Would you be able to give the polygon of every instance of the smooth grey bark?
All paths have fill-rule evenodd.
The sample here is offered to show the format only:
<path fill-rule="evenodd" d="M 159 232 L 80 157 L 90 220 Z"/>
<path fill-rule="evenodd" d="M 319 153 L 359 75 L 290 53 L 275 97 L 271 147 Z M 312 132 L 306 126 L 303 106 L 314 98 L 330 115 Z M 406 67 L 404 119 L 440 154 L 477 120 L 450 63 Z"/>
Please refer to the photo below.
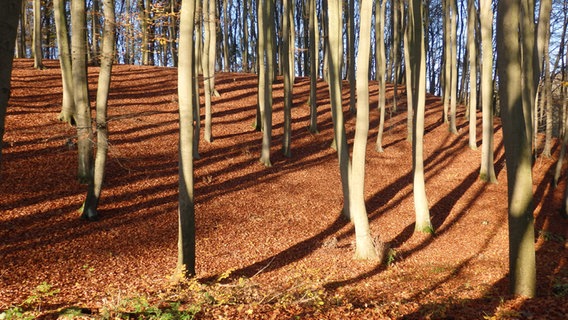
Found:
<path fill-rule="evenodd" d="M 282 148 L 283 155 L 291 158 L 291 113 L 293 93 L 293 86 L 294 60 L 290 60 L 291 55 L 293 59 L 293 52 L 294 42 L 290 30 L 293 23 L 291 0 L 283 0 L 282 34 L 282 63 L 284 83 L 284 134 Z"/>
<path fill-rule="evenodd" d="M 457 24 L 458 14 L 456 2 L 458 0 L 449 0 L 450 18 L 450 43 L 448 44 L 450 52 L 450 61 L 445 62 L 450 64 L 450 79 L 449 83 L 450 87 L 449 94 L 450 103 L 449 122 L 449 131 L 454 134 L 457 134 L 456 119 L 457 106 L 458 94 L 457 90 L 458 84 L 457 50 L 458 41 L 457 40 Z"/>
<path fill-rule="evenodd" d="M 355 13 L 354 15 L 355 7 L 355 0 L 346 0 L 348 7 L 347 15 L 348 19 L 347 24 L 347 73 L 349 85 L 349 109 L 352 114 L 355 114 L 356 102 L 356 87 L 355 54 Z"/>
<path fill-rule="evenodd" d="M 3 137 L 5 130 L 5 118 L 11 90 L 11 77 L 15 45 L 16 38 L 21 6 L 21 0 L 6 0 L 0 2 L 0 165 L 2 158 Z"/>
<path fill-rule="evenodd" d="M 376 49 L 376 71 L 379 88 L 378 107 L 380 113 L 379 124 L 375 149 L 378 152 L 383 152 L 382 141 L 384 127 L 385 115 L 386 93 L 386 81 L 385 77 L 386 69 L 386 54 L 384 34 L 385 30 L 385 12 L 386 0 L 376 1 L 375 14 L 375 21 Z"/>
<path fill-rule="evenodd" d="M 407 81 L 412 92 L 412 108 L 414 112 L 412 145 L 413 153 L 413 195 L 416 218 L 415 231 L 419 232 L 432 233 L 434 232 L 431 222 L 426 194 L 424 172 L 423 146 L 426 84 L 425 47 L 423 24 L 423 8 L 421 0 L 411 0 L 408 4 L 408 29 L 407 29 L 409 49 L 409 61 L 410 77 Z"/>
<path fill-rule="evenodd" d="M 213 141 L 212 128 L 212 97 L 214 89 L 215 66 L 216 54 L 216 4 L 214 0 L 205 0 L 203 6 L 203 18 L 205 34 L 203 50 L 203 68 L 204 89 L 205 97 L 205 117 L 204 140 L 210 143 Z"/>
<path fill-rule="evenodd" d="M 309 44 L 310 72 L 310 92 L 309 96 L 310 112 L 310 120 L 309 131 L 312 133 L 318 133 L 317 120 L 317 85 L 319 58 L 319 44 L 317 40 L 317 25 L 318 27 L 316 8 L 316 0 L 309 0 Z"/>
<path fill-rule="evenodd" d="M 406 140 L 412 143 L 414 134 L 413 132 L 415 112 L 413 108 L 414 102 L 413 92 L 410 80 L 412 76 L 412 72 L 410 67 L 410 58 L 409 27 L 409 23 L 405 22 L 405 28 L 403 33 L 404 51 L 405 73 L 406 81 L 405 86 L 406 84 L 407 112 L 407 136 Z"/>
<path fill-rule="evenodd" d="M 262 145 L 260 162 L 269 168 L 271 165 L 270 156 L 270 152 L 272 136 L 272 84 L 274 71 L 272 62 L 271 39 L 269 34 L 273 29 L 268 25 L 273 22 L 270 18 L 270 7 L 271 5 L 270 0 L 259 0 L 258 5 L 258 67 L 259 89 L 258 93 L 261 125 L 262 131 Z"/>
<path fill-rule="evenodd" d="M 65 10 L 65 0 L 54 0 L 54 16 L 59 57 L 61 71 L 63 92 L 62 99 L 62 106 L 61 111 L 58 117 L 59 121 L 74 125 L 76 124 L 75 113 L 76 113 L 73 95 L 73 80 L 69 41 Z"/>
<path fill-rule="evenodd" d="M 494 136 L 493 113 L 493 93 L 494 91 L 493 84 L 493 21 L 494 15 L 492 5 L 493 0 L 480 0 L 480 7 L 479 11 L 480 15 L 481 53 L 481 62 L 480 85 L 482 113 L 482 146 L 481 155 L 480 180 L 492 183 L 497 182 L 494 166 Z"/>
<path fill-rule="evenodd" d="M 341 78 L 341 73 L 343 53 L 342 36 L 342 28 L 343 24 L 342 17 L 342 0 L 327 0 L 327 41 L 326 46 L 328 53 L 328 76 L 332 117 L 334 128 L 334 138 L 339 164 L 344 202 L 342 212 L 344 216 L 350 219 L 350 198 L 349 196 L 350 164 L 342 105 Z"/>
<path fill-rule="evenodd" d="M 179 175 L 178 222 L 178 248 L 177 271 L 178 275 L 186 277 L 195 275 L 195 247 L 196 243 L 195 236 L 194 178 L 193 171 L 193 162 L 194 118 L 196 87 L 194 83 L 197 79 L 194 40 L 194 24 L 196 0 L 182 0 L 180 15 L 178 85 L 180 130 L 179 135 Z"/>
<path fill-rule="evenodd" d="M 41 28 L 41 0 L 33 0 L 33 26 L 32 47 L 32 51 L 34 59 L 34 68 L 39 69 L 43 69 L 44 67 L 42 61 L 42 55 L 43 57 L 42 48 L 42 44 L 41 37 L 42 33 Z"/>
<path fill-rule="evenodd" d="M 508 213 L 509 235 L 509 269 L 510 289 L 512 294 L 530 297 L 534 297 L 536 293 L 536 271 L 534 237 L 533 199 L 532 186 L 532 161 L 531 130 L 532 121 L 527 121 L 526 112 L 531 112 L 533 102 L 525 100 L 523 90 L 530 90 L 519 85 L 519 80 L 532 74 L 523 68 L 533 65 L 523 63 L 522 59 L 527 58 L 523 51 L 531 47 L 525 43 L 532 41 L 520 35 L 527 29 L 522 30 L 521 1 L 516 0 L 502 0 L 498 2 L 497 21 L 497 47 L 498 53 L 497 68 L 499 76 L 499 95 L 500 99 L 508 183 Z M 527 101 L 530 105 L 524 106 Z"/>
<path fill-rule="evenodd" d="M 357 98 L 356 125 L 352 159 L 352 163 L 350 179 L 350 213 L 351 219 L 354 225 L 356 238 L 355 258 L 365 260 L 376 259 L 378 256 L 370 231 L 365 201 L 364 188 L 366 151 L 369 127 L 369 64 L 370 52 L 371 24 L 373 8 L 373 0 L 362 0 L 360 8 L 360 32 L 359 43 L 357 57 L 356 80 Z"/>
<path fill-rule="evenodd" d="M 115 37 L 115 17 L 114 0 L 103 0 L 103 8 L 104 20 L 102 44 L 100 60 L 100 71 L 98 80 L 96 100 L 96 123 L 97 143 L 95 159 L 93 171 L 93 180 L 89 182 L 87 195 L 83 209 L 82 217 L 88 220 L 94 220 L 98 219 L 98 211 L 97 211 L 105 175 L 105 171 L 108 148 L 107 106 L 111 79 L 112 67 L 114 59 Z"/>
<path fill-rule="evenodd" d="M 477 60 L 476 58 L 478 53 L 477 43 L 475 39 L 475 27 L 477 19 L 477 13 L 474 0 L 468 0 L 467 35 L 467 39 L 469 67 L 469 99 L 468 103 L 469 115 L 469 147 L 473 150 L 477 150 L 477 125 L 476 127 L 477 119 L 477 81 L 478 77 Z"/>
<path fill-rule="evenodd" d="M 84 32 L 86 25 L 85 1 L 72 1 L 71 6 L 71 29 L 72 33 L 71 44 L 73 88 L 73 95 L 76 108 L 78 159 L 78 178 L 79 182 L 88 184 L 93 178 L 92 166 L 93 134 L 91 122 L 91 113 L 89 101 L 87 82 L 87 72 L 86 33 Z"/>

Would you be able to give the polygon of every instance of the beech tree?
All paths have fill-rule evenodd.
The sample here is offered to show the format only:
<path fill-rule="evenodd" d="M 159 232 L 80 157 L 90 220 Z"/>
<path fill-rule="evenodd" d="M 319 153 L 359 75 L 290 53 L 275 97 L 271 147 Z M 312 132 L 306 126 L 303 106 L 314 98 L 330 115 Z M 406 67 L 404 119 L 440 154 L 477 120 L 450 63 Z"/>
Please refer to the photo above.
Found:
<path fill-rule="evenodd" d="M 73 125 L 76 125 L 75 108 L 73 94 L 73 83 L 72 68 L 68 34 L 67 21 L 65 11 L 65 0 L 54 0 L 54 16 L 56 29 L 56 33 L 59 57 L 61 71 L 63 92 L 62 99 L 62 107 L 58 119 L 63 122 Z"/>
<path fill-rule="evenodd" d="M 212 104 L 211 100 L 214 93 L 214 86 L 215 68 L 217 39 L 216 36 L 216 1 L 212 0 L 204 0 L 203 5 L 203 22 L 204 36 L 203 56 L 202 64 L 204 84 L 205 102 L 205 119 L 204 138 L 206 142 L 213 142 L 212 131 Z"/>
<path fill-rule="evenodd" d="M 494 167 L 494 142 L 493 105 L 493 16 L 494 18 L 492 0 L 480 0 L 479 15 L 480 15 L 481 55 L 481 62 L 480 85 L 482 113 L 482 146 L 481 155 L 480 178 L 481 180 L 493 183 L 497 182 Z"/>
<path fill-rule="evenodd" d="M 263 133 L 262 138 L 262 147 L 260 161 L 267 167 L 271 166 L 270 155 L 270 151 L 272 135 L 272 85 L 274 77 L 274 69 L 272 57 L 273 47 L 270 34 L 274 29 L 269 25 L 275 23 L 271 16 L 273 2 L 268 0 L 258 0 L 257 6 L 258 18 L 258 58 L 258 107 L 261 123 L 260 127 Z"/>
<path fill-rule="evenodd" d="M 78 161 L 78 180 L 82 183 L 88 183 L 93 179 L 91 168 L 92 160 L 93 133 L 91 123 L 91 115 L 89 101 L 87 82 L 86 39 L 86 35 L 85 31 L 86 25 L 85 1 L 72 1 L 71 6 L 71 27 L 72 35 L 71 39 L 72 61 L 73 96 L 76 109 L 77 131 Z"/>
<path fill-rule="evenodd" d="M 283 0 L 282 35 L 282 53 L 283 51 L 282 61 L 284 84 L 284 134 L 282 148 L 283 154 L 287 157 L 291 157 L 291 114 L 293 93 L 294 73 L 294 40 L 290 31 L 293 27 L 293 9 L 289 0 Z"/>
<path fill-rule="evenodd" d="M 317 82 L 318 76 L 319 54 L 319 38 L 317 37 L 318 33 L 318 25 L 316 9 L 316 0 L 309 0 L 309 43 L 310 71 L 310 93 L 309 97 L 310 111 L 310 122 L 309 129 L 311 133 L 318 133 L 317 122 Z"/>
<path fill-rule="evenodd" d="M 424 151 L 423 141 L 424 129 L 425 105 L 426 84 L 425 45 L 423 27 L 423 6 L 421 0 L 412 0 L 408 2 L 407 37 L 408 48 L 409 54 L 408 59 L 410 72 L 407 72 L 407 91 L 410 91 L 412 95 L 413 125 L 412 153 L 413 169 L 413 193 L 416 218 L 415 231 L 430 233 L 434 231 L 431 223 L 425 187 L 423 155 Z"/>
<path fill-rule="evenodd" d="M 477 13 L 474 0 L 468 0 L 467 34 L 467 38 L 469 73 L 469 99 L 468 103 L 469 117 L 469 147 L 474 150 L 477 149 L 476 125 L 477 119 L 476 113 L 477 107 L 477 65 L 477 54 L 478 56 L 477 43 L 475 38 L 477 19 Z"/>
<path fill-rule="evenodd" d="M 21 0 L 6 0 L 0 2 L 0 163 L 1 165 L 2 154 L 3 138 L 5 127 L 5 116 L 11 89 L 11 77 L 16 37 L 21 6 Z"/>
<path fill-rule="evenodd" d="M 195 274 L 195 225 L 193 156 L 194 124 L 195 96 L 197 95 L 195 83 L 197 78 L 194 42 L 194 35 L 196 0 L 182 0 L 180 15 L 178 86 L 180 130 L 179 135 L 179 188 L 178 211 L 179 218 L 178 239 L 178 255 L 177 264 L 178 274 L 185 276 L 191 276 Z"/>
<path fill-rule="evenodd" d="M 497 21 L 497 45 L 498 55 L 497 66 L 499 77 L 499 95 L 500 99 L 508 183 L 508 204 L 510 289 L 512 294 L 533 297 L 536 293 L 536 265 L 535 261 L 532 177 L 532 150 L 531 143 L 532 121 L 527 121 L 534 104 L 534 100 L 525 95 L 523 91 L 533 92 L 535 84 L 532 71 L 526 69 L 535 66 L 530 60 L 535 57 L 527 51 L 535 52 L 534 40 L 527 36 L 531 29 L 530 25 L 532 16 L 528 9 L 532 2 L 524 0 L 502 0 L 498 2 Z M 523 85 L 519 85 L 520 78 Z"/>
<path fill-rule="evenodd" d="M 108 146 L 107 107 L 108 98 L 111 80 L 112 67 L 114 59 L 115 37 L 115 9 L 113 0 L 104 0 L 103 5 L 104 15 L 103 40 L 100 61 L 100 71 L 98 80 L 96 100 L 96 154 L 94 162 L 94 167 L 90 170 L 94 173 L 92 179 L 88 183 L 88 187 L 87 196 L 83 208 L 82 217 L 88 220 L 95 220 L 99 217 L 97 210 L 104 180 Z"/>
<path fill-rule="evenodd" d="M 41 39 L 42 39 L 41 16 L 41 0 L 33 0 L 33 24 L 32 51 L 34 59 L 34 68 L 39 69 L 43 69 L 43 64 L 42 60 L 43 56 Z"/>
<path fill-rule="evenodd" d="M 386 71 L 386 58 L 384 36 L 385 26 L 384 22 L 386 1 L 384 0 L 376 1 L 375 14 L 375 29 L 376 45 L 375 49 L 376 63 L 376 71 L 379 88 L 378 107 L 380 114 L 379 125 L 377 134 L 376 147 L 375 146 L 377 152 L 383 152 L 382 139 L 384 127 L 385 115 L 386 93 L 385 75 Z"/>

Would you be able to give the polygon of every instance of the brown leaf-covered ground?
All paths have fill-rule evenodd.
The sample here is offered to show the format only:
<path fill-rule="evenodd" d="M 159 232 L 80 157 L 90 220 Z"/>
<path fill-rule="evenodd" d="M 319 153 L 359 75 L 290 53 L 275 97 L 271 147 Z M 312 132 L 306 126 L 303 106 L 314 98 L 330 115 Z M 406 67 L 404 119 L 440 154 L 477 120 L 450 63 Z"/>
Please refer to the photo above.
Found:
<path fill-rule="evenodd" d="M 54 318 L 67 307 L 78 307 L 85 317 L 114 316 L 120 308 L 132 317 L 144 315 L 133 304 L 162 307 L 177 300 L 181 311 L 199 305 L 198 318 L 266 319 L 307 318 L 387 319 L 392 318 L 492 318 L 563 319 L 568 313 L 568 268 L 567 221 L 559 216 L 565 177 L 557 190 L 550 185 L 559 147 L 552 159 L 538 158 L 534 166 L 534 183 L 539 297 L 530 300 L 508 296 L 508 255 L 506 169 L 500 123 L 495 123 L 495 164 L 499 184 L 485 184 L 478 179 L 480 151 L 468 148 L 468 128 L 461 109 L 458 117 L 459 135 L 452 135 L 441 121 L 441 105 L 439 97 L 427 97 L 425 153 L 427 196 L 436 234 L 431 237 L 413 234 L 411 146 L 406 140 L 406 108 L 403 90 L 398 110 L 387 111 L 383 153 L 374 152 L 379 113 L 373 107 L 367 155 L 365 190 L 372 233 L 390 246 L 390 265 L 353 260 L 354 229 L 340 214 L 342 202 L 337 156 L 330 147 L 332 130 L 327 87 L 322 81 L 318 85 L 319 135 L 308 132 L 309 80 L 298 78 L 294 87 L 293 129 L 293 156 L 289 159 L 281 156 L 283 86 L 279 79 L 275 84 L 272 168 L 259 163 L 261 133 L 252 130 L 256 101 L 256 77 L 252 74 L 218 73 L 215 83 L 220 96 L 213 98 L 214 143 L 200 142 L 200 159 L 196 161 L 197 280 L 183 287 L 170 284 L 177 257 L 177 76 L 176 69 L 120 65 L 114 66 L 109 106 L 110 145 L 106 179 L 100 207 L 100 222 L 80 221 L 78 211 L 87 190 L 75 180 L 77 157 L 75 129 L 57 121 L 61 100 L 60 70 L 56 61 L 46 61 L 46 70 L 33 70 L 31 60 L 15 60 L 12 96 L 6 119 L 0 182 L 0 310 L 19 308 L 39 317 Z M 97 67 L 89 67 L 91 100 L 95 98 Z M 348 115 L 347 127 L 351 138 L 354 130 L 354 118 Z M 378 86 L 370 86 L 375 106 Z M 477 135 L 481 145 L 480 119 Z"/>

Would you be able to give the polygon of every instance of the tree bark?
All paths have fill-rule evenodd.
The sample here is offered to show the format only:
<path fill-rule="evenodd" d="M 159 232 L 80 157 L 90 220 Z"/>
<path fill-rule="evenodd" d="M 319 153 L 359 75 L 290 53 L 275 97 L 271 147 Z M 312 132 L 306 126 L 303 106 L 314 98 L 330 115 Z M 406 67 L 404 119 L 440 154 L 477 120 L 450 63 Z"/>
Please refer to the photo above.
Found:
<path fill-rule="evenodd" d="M 373 0 L 362 0 L 360 10 L 360 21 L 359 44 L 357 56 L 356 82 L 357 94 L 357 105 L 355 137 L 354 139 L 350 186 L 350 212 L 351 218 L 354 224 L 356 240 L 355 258 L 367 260 L 372 259 L 376 259 L 378 256 L 371 236 L 365 203 L 364 188 L 366 147 L 367 143 L 369 127 L 369 87 L 368 83 L 372 11 Z"/>
<path fill-rule="evenodd" d="M 291 115 L 293 88 L 293 80 L 292 78 L 294 63 L 290 61 L 290 55 L 294 55 L 290 48 L 293 48 L 293 40 L 290 33 L 290 25 L 292 24 L 293 18 L 291 15 L 292 8 L 291 4 L 291 0 L 283 0 L 282 34 L 282 62 L 284 82 L 284 134 L 282 148 L 283 155 L 291 158 Z"/>
<path fill-rule="evenodd" d="M 33 0 L 33 14 L 34 18 L 33 29 L 33 35 L 32 40 L 33 44 L 32 48 L 34 59 L 34 68 L 39 69 L 43 69 L 44 67 L 42 61 L 42 55 L 43 57 L 42 48 L 42 44 L 41 37 L 42 33 L 41 28 L 41 0 Z"/>
<path fill-rule="evenodd" d="M 316 0 L 309 0 L 309 34 L 310 66 L 310 93 L 309 97 L 310 109 L 310 122 L 309 129 L 311 133 L 318 133 L 317 122 L 317 90 L 318 66 L 319 44 L 316 40 L 317 27 Z"/>
<path fill-rule="evenodd" d="M 375 146 L 377 152 L 383 152 L 382 141 L 384 128 L 385 114 L 386 92 L 385 76 L 386 70 L 386 59 L 384 35 L 385 29 L 384 21 L 385 17 L 385 12 L 386 0 L 376 1 L 375 16 L 376 53 L 376 70 L 379 88 L 378 107 L 380 114 L 379 125 L 377 134 L 376 147 Z"/>
<path fill-rule="evenodd" d="M 468 48 L 469 70 L 469 104 L 468 108 L 469 110 L 469 147 L 473 150 L 477 150 L 477 125 L 476 127 L 477 119 L 477 74 L 478 74 L 476 58 L 478 52 L 475 37 L 475 27 L 477 19 L 477 15 L 475 7 L 475 0 L 468 0 L 467 42 Z"/>
<path fill-rule="evenodd" d="M 102 46 L 100 61 L 100 70 L 97 87 L 96 110 L 97 146 L 94 166 L 93 171 L 93 180 L 89 183 L 87 196 L 83 210 L 82 217 L 88 220 L 94 220 L 98 219 L 98 205 L 104 180 L 108 146 L 107 107 L 108 98 L 111 80 L 112 67 L 114 59 L 115 35 L 115 21 L 114 0 L 103 0 L 104 20 Z"/>
<path fill-rule="evenodd" d="M 5 119 L 11 88 L 11 77 L 16 37 L 21 6 L 21 0 L 6 0 L 0 2 L 0 165 L 2 157 L 3 136 L 5 131 Z"/>
<path fill-rule="evenodd" d="M 193 123 L 193 117 L 195 106 L 195 88 L 196 75 L 194 47 L 193 39 L 194 35 L 194 24 L 196 0 L 182 0 L 180 16 L 179 57 L 178 80 L 179 113 L 180 123 L 179 146 L 179 194 L 178 213 L 179 217 L 178 240 L 178 253 L 177 266 L 178 274 L 185 277 L 195 275 L 195 219 L 194 196 L 193 155 L 193 142 L 194 138 Z"/>
<path fill-rule="evenodd" d="M 487 182 L 496 183 L 497 181 L 494 168 L 494 146 L 493 103 L 493 31 L 493 15 L 492 0 L 480 0 L 480 8 L 481 46 L 481 61 L 482 59 L 480 84 L 481 92 L 482 120 L 482 145 L 480 175 L 480 179 Z"/>
<path fill-rule="evenodd" d="M 338 156 L 344 202 L 342 211 L 345 217 L 350 218 L 349 188 L 350 170 L 350 166 L 346 135 L 345 131 L 342 105 L 341 78 L 341 63 L 343 55 L 342 34 L 342 0 L 328 0 L 327 5 L 328 9 L 327 24 L 328 37 L 327 38 L 328 61 L 329 83 L 330 98 L 334 131 L 334 139 L 336 142 L 336 148 Z"/>
<path fill-rule="evenodd" d="M 72 36 L 71 40 L 72 60 L 73 92 L 74 101 L 77 113 L 77 122 L 78 167 L 78 178 L 79 182 L 88 184 L 93 178 L 92 165 L 93 135 L 91 123 L 91 111 L 90 109 L 87 82 L 86 45 L 86 33 L 84 32 L 86 25 L 85 1 L 72 1 L 71 6 L 71 22 Z"/>
<path fill-rule="evenodd" d="M 423 26 L 423 12 L 422 1 L 418 0 L 410 0 L 408 6 L 408 41 L 410 54 L 409 57 L 409 65 L 411 78 L 407 80 L 411 87 L 412 91 L 412 109 L 414 110 L 413 131 L 414 135 L 412 140 L 413 158 L 413 192 L 416 217 L 415 231 L 429 233 L 433 233 L 434 231 L 431 223 L 425 187 L 423 156 L 423 142 L 424 128 L 425 106 L 425 48 Z"/>
<path fill-rule="evenodd" d="M 67 123 L 71 125 L 76 125 L 76 119 L 75 114 L 76 112 L 73 97 L 73 81 L 71 60 L 68 34 L 65 11 L 65 0 L 54 0 L 54 15 L 58 48 L 60 65 L 62 77 L 63 96 L 62 97 L 62 108 L 58 117 L 59 121 Z"/>
<path fill-rule="evenodd" d="M 520 43 L 520 32 L 521 1 L 509 0 L 503 0 L 498 3 L 497 22 L 497 45 L 499 57 L 497 69 L 499 74 L 499 95 L 500 99 L 508 183 L 509 256 L 510 280 L 511 294 L 530 297 L 534 297 L 536 293 L 536 278 L 532 182 L 532 153 L 530 129 L 532 122 L 527 122 L 527 112 L 532 112 L 532 102 L 527 101 L 524 96 L 523 91 L 529 89 L 520 87 L 518 80 L 531 73 L 523 69 L 532 65 L 523 63 L 521 57 L 526 58 L 523 54 L 524 50 L 529 48 L 526 42 L 531 40 L 524 38 Z M 528 107 L 525 102 L 531 103 Z"/>
<path fill-rule="evenodd" d="M 258 63 L 259 67 L 258 71 L 259 81 L 259 103 L 262 134 L 262 145 L 260 162 L 269 167 L 271 166 L 270 153 L 272 134 L 272 88 L 273 70 L 271 54 L 270 48 L 271 44 L 271 39 L 269 34 L 273 29 L 268 25 L 275 22 L 270 19 L 270 5 L 269 0 L 262 0 L 258 2 L 258 36 L 259 40 L 258 47 Z"/>

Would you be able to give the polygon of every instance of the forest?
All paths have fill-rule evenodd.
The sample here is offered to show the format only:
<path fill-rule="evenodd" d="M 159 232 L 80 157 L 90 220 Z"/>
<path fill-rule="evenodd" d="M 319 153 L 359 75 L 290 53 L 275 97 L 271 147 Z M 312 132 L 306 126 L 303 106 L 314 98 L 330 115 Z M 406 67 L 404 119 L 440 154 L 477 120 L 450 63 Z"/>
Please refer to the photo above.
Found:
<path fill-rule="evenodd" d="M 568 117 L 567 43 L 568 1 L 553 0 L 388 1 L 384 0 L 202 0 L 100 0 L 7 0 L 0 7 L 0 319 L 105 318 L 182 319 L 322 319 L 563 319 L 568 313 L 568 234 L 566 153 Z"/>

